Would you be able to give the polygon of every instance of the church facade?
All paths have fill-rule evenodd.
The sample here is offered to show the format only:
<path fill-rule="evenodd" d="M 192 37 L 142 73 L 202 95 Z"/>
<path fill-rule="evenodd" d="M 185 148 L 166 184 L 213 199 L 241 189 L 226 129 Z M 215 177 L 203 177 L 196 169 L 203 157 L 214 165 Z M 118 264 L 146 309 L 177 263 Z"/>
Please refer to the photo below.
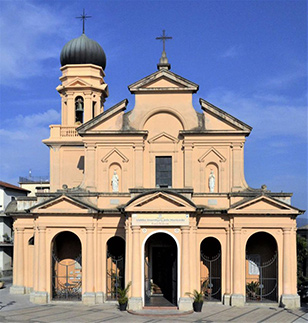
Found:
<path fill-rule="evenodd" d="M 248 302 L 275 302 L 289 308 L 300 306 L 296 285 L 296 216 L 303 212 L 291 205 L 291 193 L 274 193 L 263 186 L 259 189 L 250 188 L 244 178 L 244 144 L 253 128 L 203 99 L 199 99 L 202 112 L 197 112 L 192 104 L 192 97 L 198 90 L 198 85 L 172 72 L 164 50 L 156 72 L 128 86 L 135 99 L 135 107 L 128 112 L 126 99 L 108 109 L 104 108 L 109 86 L 104 82 L 106 57 L 100 45 L 83 34 L 65 45 L 61 53 L 61 83 L 57 88 L 62 101 L 61 125 L 50 125 L 50 137 L 43 141 L 50 149 L 50 193 L 37 193 L 35 197 L 18 198 L 9 205 L 7 211 L 14 219 L 14 273 L 11 293 L 29 293 L 33 303 L 46 303 L 56 299 L 67 300 L 81 300 L 86 304 L 94 304 L 116 299 L 118 288 L 131 283 L 128 307 L 134 311 L 153 304 L 176 306 L 181 310 L 190 310 L 193 304 L 187 293 L 197 290 L 202 292 L 206 301 L 216 301 L 235 306 L 241 306 Z"/>

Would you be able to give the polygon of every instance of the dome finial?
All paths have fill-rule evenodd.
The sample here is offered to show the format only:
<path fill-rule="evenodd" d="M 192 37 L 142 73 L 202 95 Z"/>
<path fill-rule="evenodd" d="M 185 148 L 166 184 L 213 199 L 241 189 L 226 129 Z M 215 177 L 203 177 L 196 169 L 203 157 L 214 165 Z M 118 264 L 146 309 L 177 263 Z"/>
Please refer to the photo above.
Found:
<path fill-rule="evenodd" d="M 171 66 L 168 61 L 165 50 L 165 41 L 173 38 L 165 35 L 165 30 L 163 30 L 163 35 L 159 37 L 156 37 L 157 40 L 162 40 L 163 42 L 163 50 L 162 55 L 160 59 L 158 65 L 157 63 L 157 67 L 159 70 L 163 69 L 167 69 L 168 71 L 171 67 Z"/>
<path fill-rule="evenodd" d="M 83 14 L 78 17 L 75 18 L 83 20 L 83 35 L 85 32 L 85 20 L 92 17 L 93 16 L 87 16 L 85 12 L 85 9 L 83 9 Z"/>

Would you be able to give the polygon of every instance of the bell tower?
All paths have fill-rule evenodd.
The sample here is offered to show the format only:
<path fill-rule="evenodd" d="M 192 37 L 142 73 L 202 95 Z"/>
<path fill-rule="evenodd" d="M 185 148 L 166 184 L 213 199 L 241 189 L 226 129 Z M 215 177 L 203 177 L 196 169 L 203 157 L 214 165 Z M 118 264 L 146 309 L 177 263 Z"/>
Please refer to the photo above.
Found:
<path fill-rule="evenodd" d="M 104 71 L 106 64 L 106 56 L 101 46 L 95 41 L 88 38 L 84 33 L 79 37 L 68 42 L 63 48 L 60 56 L 62 76 L 60 78 L 61 84 L 56 88 L 62 99 L 62 126 L 77 126 L 94 118 L 103 111 L 103 105 L 108 94 L 108 87 L 104 80 L 105 75 Z"/>

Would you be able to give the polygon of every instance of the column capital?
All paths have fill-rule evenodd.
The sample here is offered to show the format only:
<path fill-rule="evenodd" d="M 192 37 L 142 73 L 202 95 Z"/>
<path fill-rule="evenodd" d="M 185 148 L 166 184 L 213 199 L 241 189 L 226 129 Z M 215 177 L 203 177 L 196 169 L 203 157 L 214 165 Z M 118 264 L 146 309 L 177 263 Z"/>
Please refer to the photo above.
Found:
<path fill-rule="evenodd" d="M 183 234 L 184 233 L 188 234 L 190 229 L 190 227 L 188 226 L 181 226 L 181 230 Z"/>
<path fill-rule="evenodd" d="M 242 227 L 234 227 L 233 229 L 234 233 L 238 233 L 236 234 L 241 233 Z"/>
<path fill-rule="evenodd" d="M 282 228 L 283 232 L 283 234 L 290 234 L 292 229 L 291 227 L 285 227 L 287 228 Z"/>
<path fill-rule="evenodd" d="M 89 233 L 94 233 L 94 227 L 86 227 L 86 231 L 87 235 Z"/>
<path fill-rule="evenodd" d="M 38 226 L 37 228 L 39 232 L 43 232 L 42 233 L 46 231 L 46 226 Z"/>
<path fill-rule="evenodd" d="M 16 232 L 19 233 L 23 233 L 25 229 L 24 227 L 15 227 Z"/>
<path fill-rule="evenodd" d="M 133 233 L 140 233 L 141 227 L 139 226 L 132 226 L 132 229 Z"/>
<path fill-rule="evenodd" d="M 96 143 L 86 143 L 84 144 L 86 149 L 89 150 L 95 150 L 97 146 Z"/>

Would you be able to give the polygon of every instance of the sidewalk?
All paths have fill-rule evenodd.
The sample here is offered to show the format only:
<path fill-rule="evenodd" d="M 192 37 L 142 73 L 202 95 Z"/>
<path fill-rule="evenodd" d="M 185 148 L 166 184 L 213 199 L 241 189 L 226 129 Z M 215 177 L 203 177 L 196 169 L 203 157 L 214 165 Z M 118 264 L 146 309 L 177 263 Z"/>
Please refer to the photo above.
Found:
<path fill-rule="evenodd" d="M 206 303 L 204 304 L 202 313 L 195 313 L 188 315 L 172 317 L 154 317 L 134 315 L 124 312 L 120 312 L 115 304 L 103 304 L 92 306 L 85 306 L 80 302 L 60 303 L 60 302 L 43 305 L 30 304 L 29 295 L 13 295 L 9 294 L 9 288 L 11 284 L 8 282 L 4 289 L 0 289 L 0 322 L 93 322 L 110 322 L 114 323 L 127 322 L 145 322 L 149 323 L 164 322 L 226 322 L 230 321 L 235 322 L 308 322 L 308 307 L 294 310 L 286 310 L 276 307 L 259 307 L 251 305 L 239 308 L 226 306 L 219 304 Z"/>

